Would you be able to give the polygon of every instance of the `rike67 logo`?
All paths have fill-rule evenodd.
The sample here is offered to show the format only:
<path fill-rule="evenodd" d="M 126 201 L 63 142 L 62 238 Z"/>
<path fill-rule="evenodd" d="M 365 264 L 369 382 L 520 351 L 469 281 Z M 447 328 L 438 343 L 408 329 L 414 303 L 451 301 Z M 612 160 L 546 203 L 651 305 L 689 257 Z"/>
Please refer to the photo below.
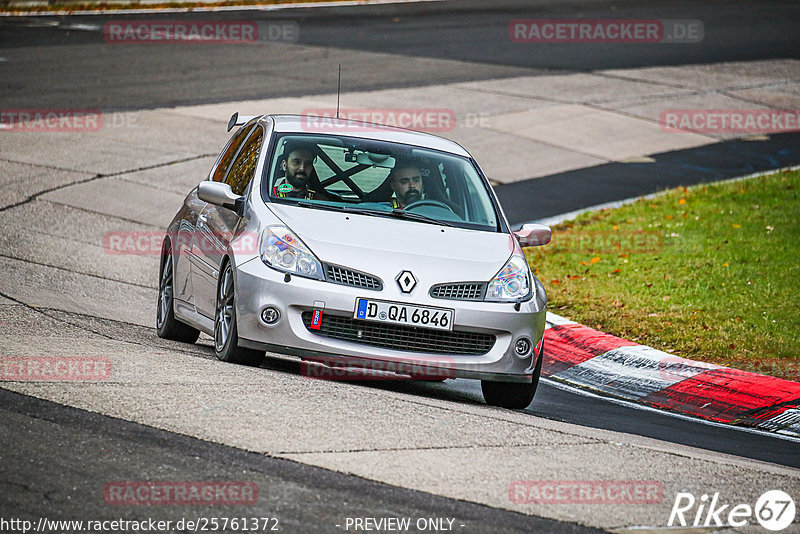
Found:
<path fill-rule="evenodd" d="M 698 527 L 743 527 L 749 524 L 754 519 L 764 528 L 771 531 L 780 531 L 788 527 L 794 521 L 796 510 L 794 501 L 788 494 L 780 490 L 770 490 L 761 495 L 757 500 L 754 507 L 745 503 L 733 505 L 729 503 L 723 504 L 719 498 L 719 493 L 715 493 L 711 496 L 703 494 L 698 501 L 692 493 L 678 493 L 669 517 L 668 527 L 685 527 L 689 526 Z"/>

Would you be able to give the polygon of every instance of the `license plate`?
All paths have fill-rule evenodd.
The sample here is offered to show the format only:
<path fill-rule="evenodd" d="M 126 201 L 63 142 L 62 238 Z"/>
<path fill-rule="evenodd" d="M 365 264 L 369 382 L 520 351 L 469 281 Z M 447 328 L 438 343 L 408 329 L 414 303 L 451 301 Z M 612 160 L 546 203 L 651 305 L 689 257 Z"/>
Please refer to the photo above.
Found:
<path fill-rule="evenodd" d="M 357 298 L 354 318 L 364 320 L 443 330 L 452 330 L 453 320 L 453 309 L 448 309 L 419 306 L 362 298 Z"/>

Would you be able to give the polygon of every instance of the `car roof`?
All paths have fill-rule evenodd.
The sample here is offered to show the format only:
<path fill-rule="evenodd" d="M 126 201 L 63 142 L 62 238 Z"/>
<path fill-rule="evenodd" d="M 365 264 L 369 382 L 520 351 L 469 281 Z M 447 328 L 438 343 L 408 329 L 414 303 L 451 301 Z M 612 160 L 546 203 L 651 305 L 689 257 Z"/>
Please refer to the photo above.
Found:
<path fill-rule="evenodd" d="M 274 130 L 279 133 L 328 134 L 337 134 L 342 136 L 393 142 L 437 150 L 466 157 L 471 157 L 469 153 L 457 143 L 447 139 L 426 133 L 388 126 L 346 119 L 335 119 L 331 117 L 318 117 L 312 116 L 279 114 L 281 115 L 264 115 L 262 119 L 271 118 L 274 122 Z"/>

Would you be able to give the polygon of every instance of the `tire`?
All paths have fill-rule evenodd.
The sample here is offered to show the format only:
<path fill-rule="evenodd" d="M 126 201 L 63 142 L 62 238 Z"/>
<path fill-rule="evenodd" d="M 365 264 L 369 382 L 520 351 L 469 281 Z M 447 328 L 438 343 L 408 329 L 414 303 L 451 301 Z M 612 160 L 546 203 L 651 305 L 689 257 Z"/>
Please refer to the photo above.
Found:
<path fill-rule="evenodd" d="M 194 343 L 200 335 L 200 331 L 177 320 L 174 314 L 174 280 L 173 257 L 170 243 L 165 240 L 162 251 L 159 274 L 159 296 L 156 311 L 156 327 L 158 336 L 165 339 L 189 343 Z"/>
<path fill-rule="evenodd" d="M 226 262 L 221 272 L 217 290 L 214 325 L 214 337 L 215 355 L 221 361 L 252 366 L 260 366 L 266 356 L 264 352 L 238 346 L 238 335 L 235 304 L 235 290 L 232 266 L 230 262 Z"/>
<path fill-rule="evenodd" d="M 520 383 L 485 381 L 481 381 L 481 386 L 484 398 L 487 404 L 500 407 L 512 409 L 523 409 L 529 406 L 533 400 L 538 386 L 542 368 L 544 347 L 543 343 L 534 369 L 533 378 L 531 383 Z"/>

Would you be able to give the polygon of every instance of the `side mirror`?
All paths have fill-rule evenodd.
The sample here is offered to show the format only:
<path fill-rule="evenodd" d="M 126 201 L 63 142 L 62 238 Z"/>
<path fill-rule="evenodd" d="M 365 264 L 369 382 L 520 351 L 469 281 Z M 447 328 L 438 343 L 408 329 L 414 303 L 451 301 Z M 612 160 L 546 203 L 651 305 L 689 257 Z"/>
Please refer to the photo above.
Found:
<path fill-rule="evenodd" d="M 234 194 L 229 184 L 221 183 L 222 182 L 204 181 L 199 184 L 197 194 L 199 199 L 212 204 L 230 209 L 238 213 L 245 197 Z"/>
<path fill-rule="evenodd" d="M 528 223 L 530 224 L 525 224 L 517 231 L 513 233 L 518 239 L 522 248 L 527 247 L 545 245 L 551 241 L 551 228 L 545 225 L 534 223 Z"/>

